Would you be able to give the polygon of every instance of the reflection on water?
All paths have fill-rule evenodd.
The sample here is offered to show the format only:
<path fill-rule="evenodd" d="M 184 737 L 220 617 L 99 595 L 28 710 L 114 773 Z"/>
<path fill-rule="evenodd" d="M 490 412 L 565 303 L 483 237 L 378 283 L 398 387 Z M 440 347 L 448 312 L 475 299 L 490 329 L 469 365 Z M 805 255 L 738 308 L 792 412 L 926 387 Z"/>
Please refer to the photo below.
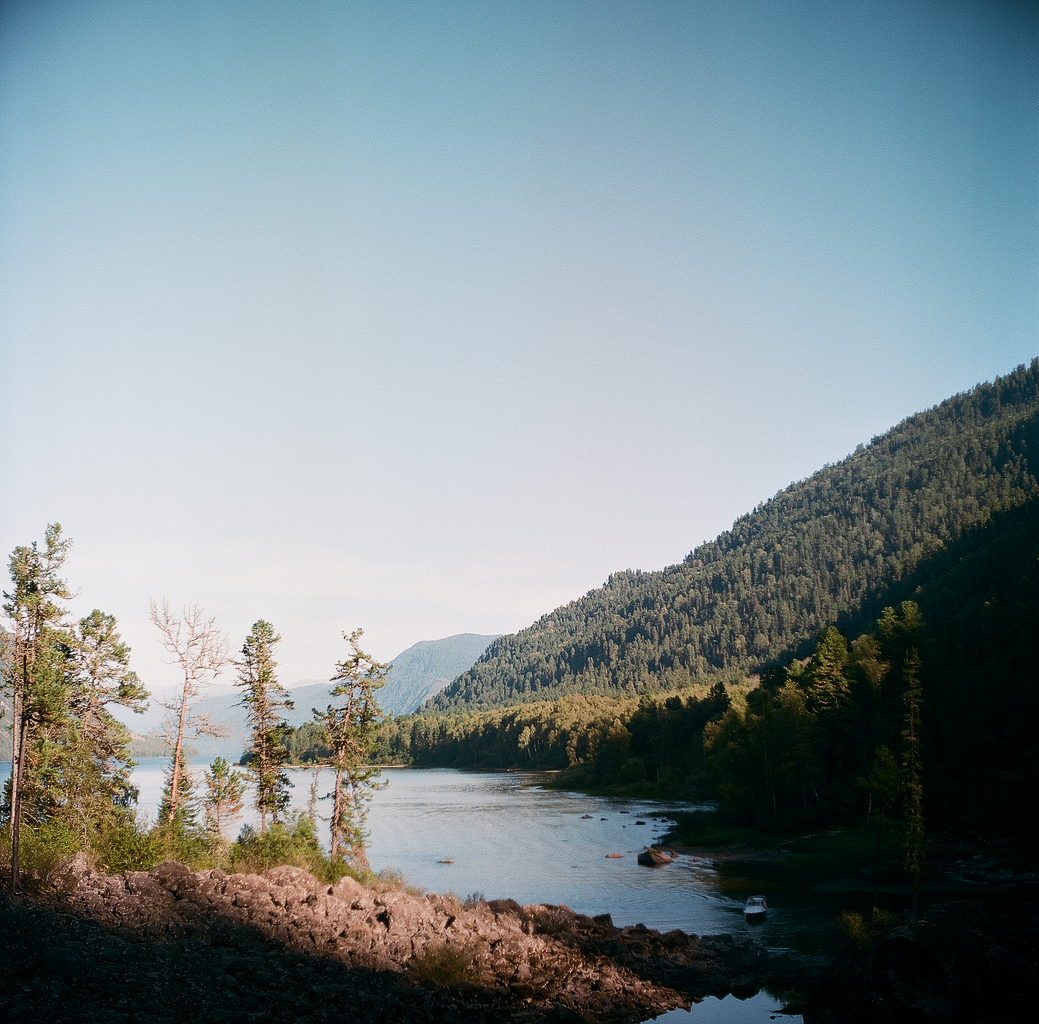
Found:
<path fill-rule="evenodd" d="M 739 1024 L 775 1020 L 799 1024 L 803 1020 L 800 1015 L 779 1015 L 783 1001 L 763 991 L 742 1001 L 731 995 L 722 999 L 708 997 L 688 1010 L 677 1009 L 652 1019 L 659 1024 Z"/>

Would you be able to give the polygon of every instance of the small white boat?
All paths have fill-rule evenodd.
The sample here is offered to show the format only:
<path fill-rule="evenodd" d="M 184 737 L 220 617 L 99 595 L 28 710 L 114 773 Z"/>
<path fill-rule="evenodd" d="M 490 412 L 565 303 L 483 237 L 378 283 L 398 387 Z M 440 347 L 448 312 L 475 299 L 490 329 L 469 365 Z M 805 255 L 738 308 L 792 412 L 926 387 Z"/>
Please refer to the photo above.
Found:
<path fill-rule="evenodd" d="M 763 922 L 766 917 L 768 908 L 764 897 L 760 896 L 753 896 L 746 901 L 745 908 L 745 918 L 747 922 L 752 924 Z"/>

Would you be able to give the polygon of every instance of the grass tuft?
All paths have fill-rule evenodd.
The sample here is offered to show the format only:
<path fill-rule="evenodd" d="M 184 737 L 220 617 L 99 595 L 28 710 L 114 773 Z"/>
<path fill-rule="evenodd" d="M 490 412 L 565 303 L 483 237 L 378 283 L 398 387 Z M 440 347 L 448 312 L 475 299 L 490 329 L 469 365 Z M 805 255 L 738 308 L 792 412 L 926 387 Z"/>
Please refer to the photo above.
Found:
<path fill-rule="evenodd" d="M 408 965 L 409 974 L 417 983 L 433 982 L 445 985 L 458 981 L 478 981 L 478 968 L 485 951 L 485 942 L 481 940 L 470 940 L 462 943 L 443 943 L 430 946 L 412 958 Z"/>

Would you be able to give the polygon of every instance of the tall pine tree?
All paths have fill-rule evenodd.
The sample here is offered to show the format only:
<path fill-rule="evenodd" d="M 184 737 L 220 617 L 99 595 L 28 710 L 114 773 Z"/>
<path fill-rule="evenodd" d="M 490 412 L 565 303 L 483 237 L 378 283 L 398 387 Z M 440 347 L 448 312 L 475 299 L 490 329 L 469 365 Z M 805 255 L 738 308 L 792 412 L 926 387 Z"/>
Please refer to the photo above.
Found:
<path fill-rule="evenodd" d="M 335 801 L 330 821 L 332 860 L 346 854 L 356 864 L 365 864 L 364 844 L 366 837 L 366 805 L 380 773 L 378 768 L 368 763 L 376 726 L 383 716 L 373 692 L 383 685 L 390 666 L 377 662 L 360 649 L 359 641 L 364 631 L 356 628 L 351 634 L 342 634 L 351 647 L 351 656 L 336 665 L 331 694 L 339 703 L 330 704 L 324 712 L 313 711 L 315 718 L 326 730 L 332 750 L 331 763 L 335 770 L 335 785 L 331 795 Z"/>
<path fill-rule="evenodd" d="M 58 602 L 72 597 L 65 582 L 59 575 L 72 542 L 61 537 L 61 527 L 58 523 L 47 525 L 43 550 L 36 545 L 15 547 L 9 561 L 12 590 L 4 593 L 4 611 L 10 622 L 12 635 L 3 678 L 12 700 L 12 772 L 8 805 L 12 839 L 11 874 L 13 889 L 18 887 L 21 824 L 28 795 L 31 813 L 43 809 L 32 805 L 45 802 L 45 761 L 55 753 L 53 744 L 47 744 L 46 730 L 66 715 L 67 697 L 65 665 L 69 639 L 63 622 L 65 610 Z"/>
<path fill-rule="evenodd" d="M 275 675 L 277 664 L 273 656 L 275 645 L 281 640 L 271 624 L 259 619 L 254 625 L 242 648 L 237 685 L 244 689 L 242 703 L 246 706 L 251 733 L 248 771 L 255 783 L 256 790 L 255 803 L 261 818 L 261 831 L 266 829 L 268 816 L 275 824 L 289 805 L 291 783 L 283 767 L 289 755 L 284 742 L 289 727 L 280 714 L 295 707 Z"/>
<path fill-rule="evenodd" d="M 148 707 L 148 695 L 136 674 L 129 669 L 130 648 L 121 640 L 114 616 L 96 609 L 76 624 L 70 635 L 69 708 L 73 716 L 65 741 L 68 775 L 67 783 L 68 805 L 81 831 L 85 834 L 90 825 L 129 809 L 136 800 L 137 791 L 130 781 L 130 771 L 134 765 L 130 752 L 130 733 L 108 710 L 113 704 L 141 713 Z"/>

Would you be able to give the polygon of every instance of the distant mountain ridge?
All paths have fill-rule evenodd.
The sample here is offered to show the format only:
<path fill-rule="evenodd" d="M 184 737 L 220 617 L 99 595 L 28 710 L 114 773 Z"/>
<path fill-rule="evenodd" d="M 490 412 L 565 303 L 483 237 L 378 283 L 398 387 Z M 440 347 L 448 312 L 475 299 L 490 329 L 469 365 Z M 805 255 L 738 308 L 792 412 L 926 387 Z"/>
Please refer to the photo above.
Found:
<path fill-rule="evenodd" d="M 734 523 L 732 529 L 691 552 L 683 562 L 657 572 L 615 572 L 604 585 L 546 615 L 523 631 L 497 639 L 471 668 L 424 705 L 422 711 L 451 712 L 551 700 L 568 694 L 629 695 L 673 689 L 718 672 L 749 672 L 791 655 L 828 625 L 840 620 L 867 623 L 879 612 L 877 597 L 911 574 L 920 563 L 1002 512 L 1026 505 L 1039 491 L 1039 360 L 908 419 L 843 460 L 786 489 Z"/>
<path fill-rule="evenodd" d="M 377 694 L 380 706 L 385 713 L 399 715 L 410 713 L 472 666 L 498 636 L 464 633 L 434 641 L 420 641 L 393 659 L 385 685 Z"/>
<path fill-rule="evenodd" d="M 396 715 L 409 713 L 472 665 L 496 637 L 465 633 L 438 640 L 418 642 L 394 658 L 384 686 L 377 693 L 377 699 L 384 713 Z M 241 703 L 242 694 L 238 690 L 202 699 L 195 707 L 226 733 L 223 737 L 203 736 L 190 740 L 200 758 L 209 759 L 216 756 L 238 759 L 247 744 L 248 728 L 246 709 Z M 287 690 L 295 708 L 284 713 L 284 719 L 293 727 L 298 727 L 311 720 L 313 709 L 323 709 L 331 701 L 329 681 L 304 681 Z M 154 746 L 141 743 L 138 749 L 151 751 Z"/>

